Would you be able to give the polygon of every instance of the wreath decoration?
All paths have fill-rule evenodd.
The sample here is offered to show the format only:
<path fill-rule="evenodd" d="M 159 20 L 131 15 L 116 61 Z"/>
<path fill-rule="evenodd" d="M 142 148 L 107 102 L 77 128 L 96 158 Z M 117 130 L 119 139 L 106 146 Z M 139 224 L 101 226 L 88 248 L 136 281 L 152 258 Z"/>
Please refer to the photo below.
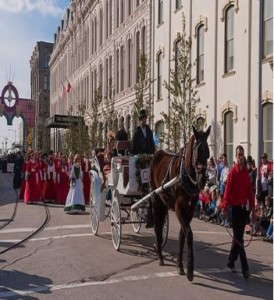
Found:
<path fill-rule="evenodd" d="M 138 190 L 142 192 L 144 195 L 149 193 L 149 179 L 148 177 L 148 182 L 142 182 L 141 170 L 149 168 L 151 160 L 152 160 L 153 156 L 152 154 L 140 154 L 136 156 L 135 164 L 136 166 L 136 178 L 138 185 Z"/>

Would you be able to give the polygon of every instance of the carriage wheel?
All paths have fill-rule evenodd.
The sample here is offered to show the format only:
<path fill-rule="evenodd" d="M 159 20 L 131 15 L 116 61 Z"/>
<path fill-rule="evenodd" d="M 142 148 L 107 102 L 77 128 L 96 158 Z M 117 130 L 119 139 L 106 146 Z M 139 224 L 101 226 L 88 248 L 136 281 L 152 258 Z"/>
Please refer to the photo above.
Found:
<path fill-rule="evenodd" d="M 169 224 L 169 216 L 168 211 L 165 217 L 164 223 L 162 231 L 162 246 L 163 248 L 166 244 L 168 238 Z"/>
<path fill-rule="evenodd" d="M 90 215 L 91 225 L 92 235 L 97 235 L 98 230 L 99 226 L 99 222 L 98 218 L 96 205 L 93 199 L 92 195 L 90 195 Z"/>
<path fill-rule="evenodd" d="M 117 197 L 114 196 L 112 200 L 111 209 L 111 226 L 112 240 L 115 250 L 119 250 L 121 242 L 121 216 L 119 203 Z"/>
<path fill-rule="evenodd" d="M 135 233 L 139 233 L 139 232 L 141 228 L 141 223 L 142 219 L 139 213 L 139 209 L 135 210 L 131 210 L 131 221 L 135 223 L 132 223 L 133 229 Z"/>

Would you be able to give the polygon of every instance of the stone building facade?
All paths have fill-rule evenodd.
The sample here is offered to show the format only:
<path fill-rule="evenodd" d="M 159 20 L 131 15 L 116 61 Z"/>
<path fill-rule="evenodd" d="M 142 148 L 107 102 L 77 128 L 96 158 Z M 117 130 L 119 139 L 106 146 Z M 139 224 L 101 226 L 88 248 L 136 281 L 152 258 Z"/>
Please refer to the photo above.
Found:
<path fill-rule="evenodd" d="M 256 158 L 258 151 L 258 123 L 259 107 L 262 111 L 263 127 L 263 150 L 272 158 L 273 144 L 273 0 L 264 0 L 263 27 L 263 49 L 262 58 L 259 62 L 259 1 L 233 0 L 217 0 L 213 1 L 195 0 L 154 1 L 142 0 L 73 0 L 70 5 L 55 34 L 54 49 L 50 60 L 51 80 L 51 115 L 58 113 L 66 114 L 70 107 L 75 115 L 80 104 L 84 104 L 86 110 L 92 113 L 92 103 L 95 91 L 99 88 L 102 99 L 114 98 L 114 105 L 117 112 L 116 124 L 123 121 L 127 130 L 132 133 L 133 128 L 132 113 L 135 96 L 134 83 L 136 83 L 138 49 L 146 54 L 150 63 L 148 73 L 152 83 L 146 91 L 146 100 L 151 104 L 153 119 L 152 127 L 158 135 L 166 129 L 162 120 L 161 111 L 168 111 L 169 99 L 170 95 L 162 84 L 170 81 L 170 69 L 174 68 L 173 59 L 178 38 L 182 30 L 182 12 L 186 16 L 186 32 L 192 39 L 192 48 L 191 57 L 193 82 L 201 99 L 196 112 L 197 127 L 205 128 L 212 124 L 212 130 L 209 140 L 211 155 L 217 157 L 225 151 L 231 164 L 234 158 L 234 149 L 239 144 L 244 146 L 246 154 Z M 106 133 L 106 122 L 109 116 L 105 112 L 103 100 L 99 110 L 100 126 L 103 137 Z M 262 68 L 262 88 L 259 94 L 259 63 Z M 73 87 L 68 93 L 63 92 L 69 84 Z"/>
<path fill-rule="evenodd" d="M 50 151 L 50 130 L 45 127 L 45 121 L 49 118 L 50 114 L 50 73 L 49 64 L 50 56 L 52 52 L 53 48 L 53 43 L 46 42 L 40 41 L 36 45 L 30 60 L 31 76 L 30 80 L 31 82 L 31 99 L 34 99 L 36 104 L 35 123 L 35 127 L 33 131 L 33 135 L 34 141 L 33 145 L 35 149 L 39 149 L 43 151 Z"/>

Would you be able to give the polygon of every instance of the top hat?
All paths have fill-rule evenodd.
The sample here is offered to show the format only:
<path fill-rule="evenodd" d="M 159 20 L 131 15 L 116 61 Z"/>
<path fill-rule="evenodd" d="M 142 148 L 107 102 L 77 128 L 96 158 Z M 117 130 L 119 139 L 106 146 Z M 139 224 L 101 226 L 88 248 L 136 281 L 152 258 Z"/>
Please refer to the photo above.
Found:
<path fill-rule="evenodd" d="M 139 116 L 139 120 L 143 118 L 147 118 L 146 110 L 145 109 L 141 109 L 143 110 L 140 110 Z"/>

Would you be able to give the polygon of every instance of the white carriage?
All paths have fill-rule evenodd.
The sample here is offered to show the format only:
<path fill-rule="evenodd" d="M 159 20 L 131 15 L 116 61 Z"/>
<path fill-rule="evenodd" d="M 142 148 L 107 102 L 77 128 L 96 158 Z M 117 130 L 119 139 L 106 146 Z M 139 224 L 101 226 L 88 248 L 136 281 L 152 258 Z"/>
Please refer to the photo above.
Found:
<path fill-rule="evenodd" d="M 110 165 L 110 173 L 106 177 L 104 170 L 107 166 L 103 161 L 101 153 L 94 153 L 91 161 L 92 165 L 91 176 L 90 211 L 92 234 L 97 235 L 100 222 L 110 219 L 112 238 L 114 249 L 119 251 L 122 235 L 122 225 L 127 224 L 132 224 L 134 232 L 139 233 L 142 224 L 146 222 L 148 202 L 149 194 L 144 201 L 142 200 L 147 193 L 144 194 L 144 190 L 139 188 L 144 184 L 148 186 L 148 165 L 143 169 L 136 169 L 136 162 L 141 156 L 122 155 L 119 153 L 123 152 L 127 153 L 130 148 L 130 142 L 126 141 L 122 141 L 117 143 L 117 148 L 118 156 L 112 157 Z M 164 246 L 168 237 L 168 229 L 169 221 L 167 215 L 163 232 L 163 242 L 162 246 Z"/>

